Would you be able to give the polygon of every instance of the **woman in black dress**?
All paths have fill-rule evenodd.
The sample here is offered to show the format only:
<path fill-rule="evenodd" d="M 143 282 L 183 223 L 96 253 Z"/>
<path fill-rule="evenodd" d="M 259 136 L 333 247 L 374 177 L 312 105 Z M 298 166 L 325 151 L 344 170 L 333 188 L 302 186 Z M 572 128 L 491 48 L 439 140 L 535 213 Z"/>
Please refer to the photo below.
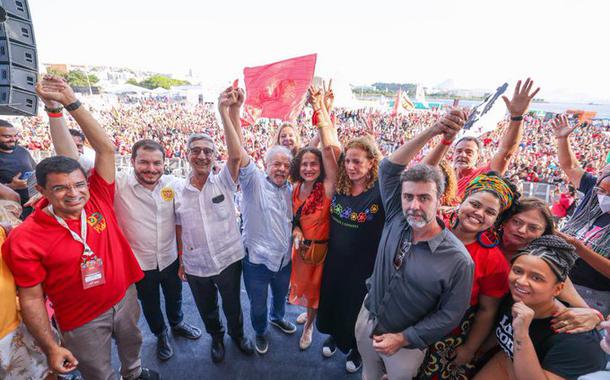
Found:
<path fill-rule="evenodd" d="M 330 358 L 335 352 L 337 347 L 348 355 L 346 359 L 346 370 L 351 373 L 356 372 L 361 366 L 361 359 L 357 349 L 354 331 L 357 316 L 367 291 L 365 281 L 372 273 L 385 218 L 377 178 L 377 171 L 381 155 L 373 140 L 367 137 L 352 139 L 345 147 L 345 154 L 340 163 L 337 187 L 331 206 L 331 221 L 329 245 L 322 278 L 317 324 L 318 330 L 329 335 L 323 346 L 323 355 Z"/>

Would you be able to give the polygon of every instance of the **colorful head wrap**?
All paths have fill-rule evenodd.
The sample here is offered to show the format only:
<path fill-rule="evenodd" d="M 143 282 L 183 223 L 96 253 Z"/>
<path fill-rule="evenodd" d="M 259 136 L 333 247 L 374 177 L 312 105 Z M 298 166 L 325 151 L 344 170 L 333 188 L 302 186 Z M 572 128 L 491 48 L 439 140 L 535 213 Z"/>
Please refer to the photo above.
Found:
<path fill-rule="evenodd" d="M 470 182 L 466 188 L 464 198 L 465 199 L 475 192 L 486 191 L 493 193 L 500 201 L 501 213 L 509 209 L 513 204 L 516 195 L 506 182 L 499 176 L 482 174 L 476 177 Z"/>

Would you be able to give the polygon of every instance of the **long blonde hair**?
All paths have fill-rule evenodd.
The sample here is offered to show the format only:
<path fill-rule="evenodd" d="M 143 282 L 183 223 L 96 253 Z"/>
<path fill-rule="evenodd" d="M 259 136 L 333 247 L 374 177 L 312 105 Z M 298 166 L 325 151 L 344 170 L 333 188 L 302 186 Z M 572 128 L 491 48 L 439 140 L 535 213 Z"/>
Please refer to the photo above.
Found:
<path fill-rule="evenodd" d="M 345 168 L 345 154 L 349 149 L 356 148 L 365 151 L 368 159 L 371 160 L 372 164 L 371 170 L 365 184 L 365 191 L 371 189 L 378 178 L 378 168 L 382 156 L 374 140 L 369 136 L 362 136 L 351 140 L 344 146 L 344 154 L 342 154 L 339 163 L 339 167 L 337 184 L 336 189 L 337 193 L 344 195 L 351 195 L 351 189 L 352 183 L 347 174 Z"/>

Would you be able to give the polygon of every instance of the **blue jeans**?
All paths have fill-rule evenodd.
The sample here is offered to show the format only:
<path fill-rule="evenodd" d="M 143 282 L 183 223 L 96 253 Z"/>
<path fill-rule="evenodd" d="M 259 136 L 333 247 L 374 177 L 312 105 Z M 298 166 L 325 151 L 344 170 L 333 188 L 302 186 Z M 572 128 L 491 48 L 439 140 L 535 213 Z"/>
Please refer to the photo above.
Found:
<path fill-rule="evenodd" d="M 248 257 L 244 258 L 243 274 L 246 290 L 250 300 L 250 315 L 253 328 L 257 335 L 265 335 L 268 323 L 267 316 L 268 311 L 267 304 L 268 288 L 271 287 L 272 297 L 272 303 L 270 317 L 272 321 L 284 320 L 286 298 L 290 279 L 291 269 L 291 262 L 277 272 L 270 271 L 265 265 L 251 263 Z"/>

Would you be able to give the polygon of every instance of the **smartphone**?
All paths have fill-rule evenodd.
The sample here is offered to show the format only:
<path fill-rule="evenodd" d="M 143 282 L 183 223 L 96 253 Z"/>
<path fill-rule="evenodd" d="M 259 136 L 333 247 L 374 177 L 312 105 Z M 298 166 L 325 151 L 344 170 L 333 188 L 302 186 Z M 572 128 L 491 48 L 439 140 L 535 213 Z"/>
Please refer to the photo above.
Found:
<path fill-rule="evenodd" d="M 28 180 L 34 173 L 34 171 L 27 171 L 23 173 L 22 174 L 20 178 L 20 179 L 24 180 Z"/>

